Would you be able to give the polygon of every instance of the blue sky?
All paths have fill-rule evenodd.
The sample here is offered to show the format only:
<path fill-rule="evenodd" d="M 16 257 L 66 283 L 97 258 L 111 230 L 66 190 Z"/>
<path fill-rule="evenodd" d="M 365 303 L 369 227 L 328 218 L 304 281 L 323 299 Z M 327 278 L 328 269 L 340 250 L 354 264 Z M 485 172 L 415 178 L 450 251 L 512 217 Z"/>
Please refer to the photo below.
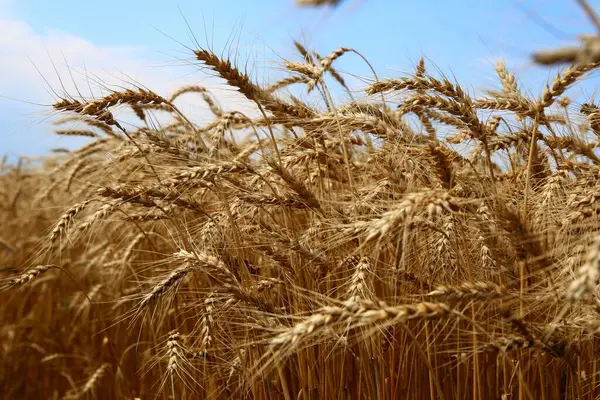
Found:
<path fill-rule="evenodd" d="M 579 34 L 595 32 L 586 17 L 573 0 L 489 0 L 485 1 L 399 0 L 346 0 L 338 9 L 297 9 L 293 0 L 174 0 L 170 1 L 106 0 L 100 2 L 29 0 L 0 0 L 0 95 L 40 104 L 34 105 L 0 97 L 0 153 L 37 155 L 69 143 L 50 134 L 48 105 L 54 101 L 41 76 L 55 89 L 61 88 L 54 68 L 65 82 L 70 80 L 70 70 L 77 82 L 87 73 L 119 85 L 125 75 L 138 80 L 160 93 L 177 86 L 180 82 L 203 81 L 206 76 L 184 65 L 192 59 L 184 46 L 194 46 L 185 19 L 202 46 L 210 45 L 216 51 L 237 52 L 237 59 L 242 63 L 248 62 L 256 79 L 262 83 L 278 73 L 278 61 L 297 58 L 291 42 L 298 39 L 324 54 L 340 46 L 355 48 L 367 57 L 381 77 L 389 77 L 412 71 L 418 59 L 425 56 L 431 69 L 438 68 L 472 90 L 490 87 L 495 84 L 493 64 L 502 57 L 529 90 L 537 94 L 544 83 L 554 72 L 531 65 L 529 54 L 534 50 L 573 43 Z M 348 54 L 336 64 L 340 70 L 370 78 L 369 68 L 357 57 Z M 590 81 L 581 95 L 593 96 L 593 85 Z M 593 5 L 600 9 L 600 2 L 589 1 Z"/>

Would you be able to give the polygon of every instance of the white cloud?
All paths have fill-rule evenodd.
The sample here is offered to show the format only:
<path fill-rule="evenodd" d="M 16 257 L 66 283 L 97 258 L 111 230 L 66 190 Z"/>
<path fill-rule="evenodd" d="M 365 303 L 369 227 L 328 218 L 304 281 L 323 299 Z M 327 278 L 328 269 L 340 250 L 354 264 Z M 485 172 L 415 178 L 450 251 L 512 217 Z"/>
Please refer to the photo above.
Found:
<path fill-rule="evenodd" d="M 100 46 L 79 36 L 54 30 L 38 32 L 26 22 L 5 17 L 0 22 L 0 97 L 0 116 L 3 132 L 0 136 L 0 154 L 7 152 L 26 153 L 40 153 L 52 147 L 65 145 L 64 138 L 57 138 L 49 134 L 49 124 L 44 122 L 52 112 L 50 105 L 60 96 L 67 94 L 77 95 L 77 88 L 85 97 L 106 94 L 106 88 L 129 86 L 133 83 L 144 85 L 164 96 L 184 84 L 200 84 L 212 91 L 221 103 L 232 103 L 243 111 L 251 112 L 254 107 L 239 94 L 201 73 L 188 73 L 195 71 L 189 67 L 166 66 L 164 61 L 152 59 L 151 54 L 156 54 L 159 49 L 147 49 L 124 45 L 115 47 Z M 10 0 L 0 0 L 0 15 L 10 15 Z M 42 106 L 23 103 L 12 99 L 41 104 Z M 190 106 L 200 104 L 194 101 Z"/>
<path fill-rule="evenodd" d="M 48 81 L 52 88 L 60 88 L 59 76 L 63 81 L 67 89 L 74 89 L 74 85 L 69 76 L 69 67 L 71 67 L 75 80 L 80 86 L 86 79 L 76 70 L 80 70 L 87 65 L 90 76 L 96 74 L 102 77 L 107 75 L 106 71 L 117 68 L 124 71 L 134 72 L 138 70 L 135 60 L 135 49 L 126 47 L 108 48 L 99 47 L 79 37 L 59 32 L 49 32 L 42 34 L 35 33 L 30 26 L 22 21 L 0 20 L 0 88 L 4 95 L 21 97 L 25 95 L 27 100 L 36 101 L 42 100 L 44 79 Z"/>

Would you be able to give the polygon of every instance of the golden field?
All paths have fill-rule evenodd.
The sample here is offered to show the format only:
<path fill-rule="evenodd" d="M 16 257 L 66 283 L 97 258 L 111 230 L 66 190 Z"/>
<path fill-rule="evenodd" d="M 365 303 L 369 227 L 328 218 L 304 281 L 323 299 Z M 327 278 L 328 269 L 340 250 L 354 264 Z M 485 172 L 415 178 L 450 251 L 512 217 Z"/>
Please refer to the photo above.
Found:
<path fill-rule="evenodd" d="M 570 62 L 536 95 L 528 94 L 502 62 L 497 64 L 498 85 L 475 97 L 459 83 L 430 70 L 423 59 L 415 65 L 414 73 L 392 79 L 369 77 L 363 88 L 349 88 L 335 64 L 340 57 L 355 57 L 365 63 L 358 49 L 343 48 L 321 55 L 297 42 L 298 58 L 281 63 L 288 77 L 261 86 L 241 68 L 206 47 L 191 52 L 192 61 L 223 80 L 256 106 L 255 115 L 223 110 L 215 96 L 203 86 L 191 85 L 164 97 L 141 85 L 115 90 L 101 98 L 64 97 L 53 104 L 57 134 L 90 137 L 83 147 L 46 156 L 41 166 L 23 159 L 17 164 L 0 164 L 0 383 L 3 398 L 194 399 L 594 399 L 600 396 L 599 357 L 600 195 L 600 109 L 591 101 L 575 102 L 564 95 L 600 67 L 600 58 L 584 43 L 583 50 L 537 55 L 538 63 Z M 183 98 L 201 100 L 212 122 L 199 124 L 178 105 Z M 126 109 L 138 116 L 135 124 L 123 123 L 116 112 Z"/>

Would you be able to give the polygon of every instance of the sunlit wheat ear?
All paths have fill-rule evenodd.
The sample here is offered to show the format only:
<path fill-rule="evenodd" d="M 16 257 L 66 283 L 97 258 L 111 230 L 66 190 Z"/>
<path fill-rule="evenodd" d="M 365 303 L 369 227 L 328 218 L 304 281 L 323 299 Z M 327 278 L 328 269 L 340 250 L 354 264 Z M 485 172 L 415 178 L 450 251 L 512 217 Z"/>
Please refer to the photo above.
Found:
<path fill-rule="evenodd" d="M 314 80 L 318 80 L 320 76 L 320 69 L 313 65 L 309 64 L 292 62 L 286 61 L 284 65 L 287 70 L 298 73 L 304 75 L 308 78 Z"/>
<path fill-rule="evenodd" d="M 327 57 L 320 59 L 319 65 L 315 65 L 305 54 L 305 59 L 307 59 L 308 63 L 297 63 L 286 61 L 283 65 L 290 71 L 295 72 L 305 77 L 308 81 L 306 86 L 309 93 L 313 90 L 323 77 L 324 73 L 331 70 L 333 62 L 344 54 L 355 50 L 347 48 L 339 48 L 328 55 Z M 336 72 L 335 74 L 338 81 L 345 85 L 342 78 Z M 296 46 L 303 52 L 307 51 L 302 47 L 298 47 L 298 43 Z M 302 78 L 297 78 L 297 82 L 301 82 Z M 292 83 L 296 83 L 296 82 L 290 81 Z"/>
<path fill-rule="evenodd" d="M 193 384 L 197 383 L 194 378 L 195 369 L 188 359 L 191 352 L 184 346 L 182 337 L 177 330 L 172 330 L 168 335 L 164 348 L 164 354 L 166 361 L 166 370 L 158 388 L 159 392 L 165 388 L 170 391 L 172 396 L 175 396 L 176 388 L 183 382 L 184 387 L 194 392 Z"/>
<path fill-rule="evenodd" d="M 158 282 L 146 295 L 144 295 L 138 307 L 142 309 L 154 303 L 168 291 L 171 290 L 175 290 L 184 278 L 194 270 L 194 264 L 186 263 L 175 269 L 165 277 Z"/>
<path fill-rule="evenodd" d="M 208 254 L 197 252 L 189 252 L 183 249 L 173 255 L 175 259 L 184 261 L 189 263 L 190 267 L 199 266 L 208 269 L 207 273 L 221 277 L 226 281 L 231 282 L 236 282 L 239 280 L 232 271 L 220 260 L 216 257 Z"/>
<path fill-rule="evenodd" d="M 49 270 L 55 268 L 59 268 L 55 265 L 52 264 L 48 265 L 40 265 L 33 268 L 29 269 L 19 276 L 15 278 L 8 280 L 8 285 L 13 286 L 20 286 L 25 284 L 31 281 L 38 276 L 45 273 Z"/>
<path fill-rule="evenodd" d="M 551 85 L 547 85 L 538 103 L 540 107 L 545 108 L 551 106 L 567 89 L 581 78 L 588 72 L 600 67 L 600 63 L 594 63 L 590 64 L 583 64 L 569 67 L 561 74 L 557 74 Z"/>
<path fill-rule="evenodd" d="M 232 65 L 231 61 L 219 57 L 210 51 L 204 50 L 195 51 L 196 58 L 212 69 L 231 86 L 238 88 L 240 92 L 250 100 L 260 103 L 266 109 L 278 117 L 285 118 L 296 117 L 308 117 L 313 114 L 312 110 L 305 106 L 292 105 L 273 97 L 259 86 L 252 82 L 248 75 Z"/>
<path fill-rule="evenodd" d="M 589 121 L 590 127 L 593 133 L 598 137 L 600 137 L 600 109 L 595 104 L 591 103 L 585 103 L 581 106 L 580 111 L 581 113 L 586 116 L 587 120 Z M 566 109 L 570 103 L 570 99 L 565 96 L 560 98 L 557 102 L 561 102 L 559 104 Z"/>
<path fill-rule="evenodd" d="M 506 295 L 506 289 L 492 282 L 466 282 L 459 285 L 453 286 L 438 286 L 435 290 L 428 293 L 427 296 L 442 300 L 468 300 L 477 299 L 481 300 L 499 298 Z"/>
<path fill-rule="evenodd" d="M 80 235 L 86 232 L 93 226 L 98 222 L 104 219 L 114 212 L 120 205 L 121 201 L 118 200 L 112 203 L 107 203 L 98 208 L 98 210 L 89 216 L 74 228 L 76 234 Z"/>
<path fill-rule="evenodd" d="M 498 61 L 495 66 L 496 72 L 501 82 L 503 90 L 506 95 L 511 95 L 520 96 L 520 92 L 514 74 L 510 73 L 507 68 L 505 63 L 502 61 Z"/>
<path fill-rule="evenodd" d="M 389 306 L 384 303 L 377 304 L 370 302 L 357 302 L 349 300 L 340 307 L 326 307 L 289 329 L 273 338 L 270 343 L 274 346 L 297 345 L 304 339 L 311 335 L 324 334 L 327 328 L 335 329 L 335 325 L 341 322 L 347 323 L 352 327 L 365 326 L 382 323 L 394 324 L 413 319 L 419 319 L 438 318 L 450 315 L 460 316 L 461 314 L 454 310 L 444 303 L 422 303 L 394 306 Z"/>
<path fill-rule="evenodd" d="M 424 109 L 419 109 L 415 109 L 415 110 L 420 122 L 426 130 L 429 137 L 435 140 L 437 136 L 437 132 L 430 119 L 428 111 Z M 421 58 L 418 63 L 416 67 L 415 75 L 414 76 L 416 81 L 423 81 L 425 78 L 425 62 L 424 58 Z M 417 93 L 424 94 L 426 90 L 425 88 L 417 87 L 415 89 Z"/>
<path fill-rule="evenodd" d="M 53 104 L 54 109 L 58 111 L 67 112 L 71 112 L 79 114 L 90 117 L 110 126 L 118 125 L 112 114 L 108 110 L 104 109 L 100 109 L 96 107 L 90 107 L 85 110 L 86 104 L 76 100 L 63 99 Z"/>
<path fill-rule="evenodd" d="M 314 65 L 315 65 L 313 54 L 311 54 L 303 44 L 298 41 L 295 40 L 293 43 L 296 49 L 304 59 L 307 63 Z"/>
<path fill-rule="evenodd" d="M 369 283 L 371 279 L 371 264 L 370 259 L 366 257 L 362 257 L 356 264 L 350 282 L 347 292 L 347 296 L 350 301 L 370 300 L 371 294 Z"/>
<path fill-rule="evenodd" d="M 451 196 L 447 192 L 439 191 L 432 191 L 430 192 L 418 192 L 409 194 L 391 210 L 384 213 L 378 218 L 373 219 L 369 221 L 361 221 L 353 223 L 341 229 L 346 233 L 355 235 L 360 234 L 364 235 L 366 242 L 376 240 L 406 224 L 410 224 L 416 222 L 427 224 L 428 219 L 417 218 L 416 213 L 425 211 L 427 218 L 431 218 L 444 212 L 452 213 L 455 206 Z"/>
<path fill-rule="evenodd" d="M 331 65 L 329 65 L 327 69 L 327 73 L 338 83 L 344 88 L 350 99 L 354 98 L 351 88 L 347 85 L 345 80 L 341 74 Z M 319 54 L 315 52 L 315 56 L 319 62 L 323 62 L 323 59 Z M 353 50 L 349 49 L 349 51 L 351 51 L 356 52 Z"/>
<path fill-rule="evenodd" d="M 86 200 L 86 201 L 76 204 L 66 211 L 61 217 L 55 227 L 52 231 L 50 237 L 50 243 L 53 244 L 64 234 L 72 223 L 75 217 L 81 212 L 90 204 L 91 200 Z"/>
<path fill-rule="evenodd" d="M 235 87 L 250 100 L 256 100 L 260 98 L 263 93 L 262 89 L 252 82 L 248 75 L 247 75 L 232 65 L 232 63 L 228 60 L 220 58 L 211 52 L 206 50 L 196 50 L 195 53 L 197 59 L 218 73 L 221 78 L 225 79 L 230 86 Z"/>
<path fill-rule="evenodd" d="M 177 372 L 180 361 L 184 355 L 184 353 L 181 348 L 180 337 L 179 333 L 173 330 L 169 335 L 167 342 L 166 348 L 168 360 L 167 367 L 167 371 L 171 376 Z"/>
<path fill-rule="evenodd" d="M 109 107 L 113 107 L 120 104 L 143 104 L 141 105 L 150 104 L 170 104 L 166 99 L 149 90 L 141 88 L 137 88 L 136 90 L 128 89 L 124 91 L 111 94 L 102 98 L 84 103 L 80 113 L 87 115 L 102 115 Z"/>
<path fill-rule="evenodd" d="M 576 278 L 570 285 L 567 290 L 567 299 L 571 302 L 577 302 L 582 300 L 585 296 L 594 292 L 600 279 L 600 237 L 597 237 L 591 247 L 588 251 L 585 262 L 582 266 L 576 273 Z"/>
<path fill-rule="evenodd" d="M 222 174 L 247 172 L 247 171 L 251 170 L 251 166 L 241 162 L 232 161 L 234 162 L 221 162 L 213 164 L 207 164 L 202 166 L 186 168 L 179 171 L 179 173 L 166 181 L 164 185 L 169 186 L 173 186 L 189 184 L 197 184 L 209 188 L 214 187 L 214 184 L 211 180 L 212 176 L 216 176 Z"/>
<path fill-rule="evenodd" d="M 215 304 L 218 300 L 214 294 L 210 294 L 204 301 L 204 312 L 200 319 L 200 339 L 201 337 L 200 346 L 201 350 L 200 351 L 204 354 L 209 354 L 213 340 L 211 332 L 213 328 L 214 322 L 214 318 L 213 311 L 214 313 Z"/>

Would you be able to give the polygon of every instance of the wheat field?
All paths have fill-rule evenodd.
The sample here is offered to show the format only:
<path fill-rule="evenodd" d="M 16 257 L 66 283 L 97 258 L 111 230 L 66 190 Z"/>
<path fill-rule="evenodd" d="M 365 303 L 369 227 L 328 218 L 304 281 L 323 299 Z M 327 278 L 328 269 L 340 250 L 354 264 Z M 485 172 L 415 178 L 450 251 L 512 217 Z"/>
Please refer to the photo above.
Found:
<path fill-rule="evenodd" d="M 227 83 L 255 105 L 258 117 L 224 110 L 210 90 L 193 84 L 164 97 L 143 86 L 116 90 L 101 98 L 64 97 L 52 104 L 57 134 L 88 137 L 89 143 L 74 151 L 58 150 L 38 165 L 23 158 L 17 165 L 2 161 L 0 172 L 0 397 L 8 399 L 228 399 L 594 399 L 600 396 L 599 356 L 600 308 L 600 152 L 600 108 L 591 101 L 577 103 L 564 94 L 600 67 L 598 56 L 574 52 L 561 72 L 535 95 L 529 94 L 501 61 L 496 65 L 497 85 L 476 97 L 450 78 L 431 71 L 423 59 L 410 75 L 388 79 L 367 76 L 364 87 L 350 88 L 334 64 L 342 56 L 364 60 L 358 50 L 343 47 L 323 56 L 295 41 L 298 58 L 281 63 L 288 77 L 262 86 L 231 61 L 204 47 L 192 51 L 193 62 Z M 201 99 L 212 122 L 199 125 L 177 105 L 181 98 Z M 125 124 L 115 115 L 124 108 L 137 115 L 137 125 Z M 557 58 L 537 56 L 539 62 L 554 63 Z"/>

